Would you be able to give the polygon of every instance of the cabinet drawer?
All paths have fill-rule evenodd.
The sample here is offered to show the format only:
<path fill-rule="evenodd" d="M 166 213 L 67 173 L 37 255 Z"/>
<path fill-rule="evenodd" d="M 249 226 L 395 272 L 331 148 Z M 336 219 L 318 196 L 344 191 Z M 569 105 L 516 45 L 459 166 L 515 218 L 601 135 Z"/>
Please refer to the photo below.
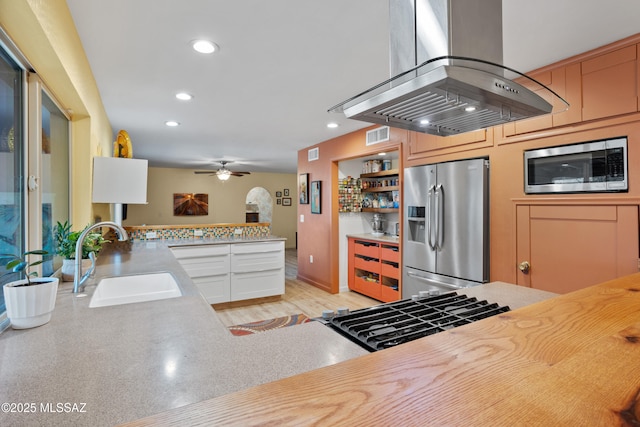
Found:
<path fill-rule="evenodd" d="M 285 293 L 285 285 L 284 268 L 279 269 L 259 272 L 237 273 L 231 273 L 231 301 L 235 301 L 277 295 L 281 295 Z"/>
<path fill-rule="evenodd" d="M 229 254 L 230 249 L 228 244 L 220 244 L 218 245 L 202 245 L 190 246 L 172 247 L 171 250 L 175 257 L 180 260 L 182 259 L 193 258 L 222 255 Z"/>
<path fill-rule="evenodd" d="M 396 301 L 400 299 L 400 294 L 398 290 L 394 290 L 394 289 L 388 286 L 381 286 L 381 301 L 386 302 L 391 302 Z"/>
<path fill-rule="evenodd" d="M 233 253 L 231 256 L 231 271 L 235 273 L 250 272 L 257 272 L 276 269 L 280 268 L 284 268 L 284 252 L 264 252 L 262 253 Z"/>
<path fill-rule="evenodd" d="M 359 277 L 355 277 L 354 284 L 357 291 L 379 300 L 381 296 L 381 285 L 376 282 L 366 281 Z"/>
<path fill-rule="evenodd" d="M 357 268 L 368 271 L 376 273 L 380 272 L 380 264 L 378 259 L 372 258 L 367 259 L 356 256 L 354 259 L 354 264 L 355 268 Z"/>
<path fill-rule="evenodd" d="M 271 252 L 284 251 L 284 241 L 278 241 L 276 242 L 270 242 L 248 243 L 237 243 L 231 245 L 231 253 L 234 254 L 261 253 L 266 252 Z"/>
<path fill-rule="evenodd" d="M 392 261 L 398 263 L 400 262 L 399 250 L 399 246 L 385 245 L 383 243 L 381 250 L 381 259 L 384 260 Z"/>
<path fill-rule="evenodd" d="M 396 279 L 400 279 L 399 269 L 398 267 L 390 264 L 384 263 L 381 263 L 381 275 L 384 276 Z"/>
<path fill-rule="evenodd" d="M 354 240 L 354 250 L 355 254 L 363 255 L 375 258 L 379 258 L 379 244 L 377 243 L 358 240 Z"/>
<path fill-rule="evenodd" d="M 193 278 L 192 280 L 206 300 L 210 304 L 226 302 L 230 301 L 230 277 L 228 273 L 223 275 Z"/>
<path fill-rule="evenodd" d="M 179 263 L 191 278 L 214 275 L 228 274 L 230 270 L 230 257 L 227 253 L 227 255 L 204 258 L 188 258 L 179 260 Z"/>

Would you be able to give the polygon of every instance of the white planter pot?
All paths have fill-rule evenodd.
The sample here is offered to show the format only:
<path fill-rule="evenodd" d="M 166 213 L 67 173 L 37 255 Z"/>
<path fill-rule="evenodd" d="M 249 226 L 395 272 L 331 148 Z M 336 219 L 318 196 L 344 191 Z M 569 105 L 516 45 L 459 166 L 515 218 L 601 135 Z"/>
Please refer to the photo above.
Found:
<path fill-rule="evenodd" d="M 50 321 L 55 304 L 59 280 L 56 278 L 35 278 L 30 281 L 37 283 L 29 286 L 23 286 L 27 281 L 26 279 L 8 283 L 3 286 L 3 290 L 8 319 L 10 319 L 12 328 L 17 329 L 25 329 L 40 326 Z"/>
<path fill-rule="evenodd" d="M 70 282 L 74 280 L 75 274 L 75 259 L 64 259 L 61 270 L 62 280 L 66 282 Z M 83 273 L 87 271 L 91 266 L 91 259 L 82 259 L 82 269 Z"/>

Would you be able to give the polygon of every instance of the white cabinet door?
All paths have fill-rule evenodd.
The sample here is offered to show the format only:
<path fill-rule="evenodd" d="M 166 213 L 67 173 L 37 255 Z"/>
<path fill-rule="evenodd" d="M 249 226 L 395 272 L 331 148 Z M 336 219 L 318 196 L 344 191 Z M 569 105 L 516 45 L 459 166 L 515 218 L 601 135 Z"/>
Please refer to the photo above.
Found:
<path fill-rule="evenodd" d="M 230 301 L 230 246 L 227 244 L 218 245 L 177 247 L 171 248 L 174 255 L 197 287 L 208 303 L 212 304 Z"/>
<path fill-rule="evenodd" d="M 214 276 L 200 277 L 195 277 L 191 279 L 196 285 L 209 304 L 213 304 L 227 302 L 231 301 L 230 288 L 230 277 L 228 273 L 227 274 Z"/>
<path fill-rule="evenodd" d="M 231 273 L 231 300 L 236 301 L 284 294 L 285 290 L 284 268 L 279 269 L 257 272 Z"/>
<path fill-rule="evenodd" d="M 267 242 L 239 244 L 232 245 L 231 250 L 231 300 L 233 301 L 284 294 L 285 289 L 284 268 L 284 242 Z"/>

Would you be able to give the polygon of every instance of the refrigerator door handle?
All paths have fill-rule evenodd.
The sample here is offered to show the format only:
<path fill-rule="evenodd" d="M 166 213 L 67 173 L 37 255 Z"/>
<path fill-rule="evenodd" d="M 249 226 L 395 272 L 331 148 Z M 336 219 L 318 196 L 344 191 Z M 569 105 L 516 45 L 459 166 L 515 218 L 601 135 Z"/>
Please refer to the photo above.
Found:
<path fill-rule="evenodd" d="M 436 215 L 435 221 L 436 223 L 436 233 L 434 245 L 434 248 L 441 250 L 443 242 L 442 222 L 444 217 L 444 190 L 442 184 L 438 184 L 435 188 L 435 193 Z"/>
<path fill-rule="evenodd" d="M 435 185 L 429 187 L 427 194 L 427 212 L 426 216 L 427 228 L 427 239 L 429 247 L 433 250 L 436 250 L 435 243 L 432 243 L 432 208 L 434 195 Z"/>
<path fill-rule="evenodd" d="M 464 286 L 459 286 L 433 279 L 423 277 L 412 272 L 408 270 L 407 275 L 412 278 L 421 281 L 434 285 L 440 286 L 447 289 L 456 290 L 464 289 Z"/>

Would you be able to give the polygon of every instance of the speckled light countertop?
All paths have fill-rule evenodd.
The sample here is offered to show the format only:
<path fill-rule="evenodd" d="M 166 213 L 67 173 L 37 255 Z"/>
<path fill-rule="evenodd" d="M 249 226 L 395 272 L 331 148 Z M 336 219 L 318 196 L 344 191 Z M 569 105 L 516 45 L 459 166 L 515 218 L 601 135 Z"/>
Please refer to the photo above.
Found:
<path fill-rule="evenodd" d="M 399 244 L 399 237 L 394 235 L 389 234 L 379 235 L 375 235 L 371 233 L 362 233 L 360 234 L 348 234 L 347 237 L 350 238 L 363 239 L 377 241 L 384 243 L 394 243 Z"/>
<path fill-rule="evenodd" d="M 86 297 L 74 297 L 71 282 L 61 283 L 52 319 L 48 324 L 29 330 L 8 330 L 0 334 L 0 404 L 7 403 L 0 413 L 0 425 L 108 426 L 137 419 L 351 359 L 369 353 L 320 323 L 313 322 L 251 336 L 235 337 L 225 328 L 171 253 L 168 246 L 227 243 L 231 241 L 190 239 L 177 241 L 157 241 L 135 242 L 130 250 L 104 250 L 99 257 L 95 278 L 86 287 Z M 160 271 L 170 271 L 179 283 L 184 296 L 165 300 L 89 309 L 89 301 L 98 280 L 104 277 Z M 480 297 L 490 296 L 499 298 L 498 302 L 524 305 L 555 295 L 501 283 L 492 283 L 472 289 Z"/>
<path fill-rule="evenodd" d="M 0 425 L 54 425 L 95 426 L 117 424 L 311 370 L 368 353 L 319 323 L 313 322 L 256 335 L 235 337 L 225 328 L 168 249 L 167 244 L 205 244 L 201 238 L 185 241 L 151 241 L 134 243 L 131 252 L 103 251 L 99 258 L 95 277 L 86 288 L 87 297 L 79 298 L 72 295 L 72 282 L 61 283 L 52 319 L 48 324 L 29 330 L 7 330 L 0 334 L 0 403 L 13 403 L 16 412 L 0 412 Z M 179 283 L 184 296 L 165 300 L 97 308 L 88 307 L 96 282 L 102 277 L 153 272 L 170 271 Z M 210 240 L 207 244 L 224 243 Z"/>

